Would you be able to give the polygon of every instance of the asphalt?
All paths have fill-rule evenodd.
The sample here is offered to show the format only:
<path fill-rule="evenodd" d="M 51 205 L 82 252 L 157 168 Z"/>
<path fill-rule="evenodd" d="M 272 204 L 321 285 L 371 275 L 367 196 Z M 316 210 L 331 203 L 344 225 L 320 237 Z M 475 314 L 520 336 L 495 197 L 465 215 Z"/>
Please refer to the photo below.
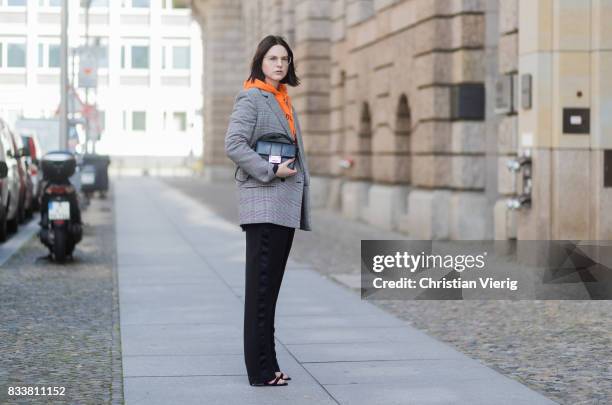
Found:
<path fill-rule="evenodd" d="M 116 233 L 124 394 L 126 404 L 490 404 L 553 404 L 551 400 L 416 329 L 406 322 L 359 298 L 357 294 L 322 276 L 307 265 L 290 259 L 280 293 L 276 316 L 277 348 L 281 369 L 294 379 L 285 387 L 251 387 L 248 383 L 242 353 L 242 335 L 244 276 L 244 236 L 239 227 L 198 202 L 152 178 L 116 178 L 115 183 Z"/>

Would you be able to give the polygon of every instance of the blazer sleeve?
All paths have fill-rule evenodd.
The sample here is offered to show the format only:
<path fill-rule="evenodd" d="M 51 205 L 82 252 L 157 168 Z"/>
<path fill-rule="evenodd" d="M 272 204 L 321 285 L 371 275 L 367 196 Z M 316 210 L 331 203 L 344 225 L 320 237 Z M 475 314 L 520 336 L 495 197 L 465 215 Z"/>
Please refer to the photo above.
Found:
<path fill-rule="evenodd" d="M 267 183 L 272 181 L 276 176 L 273 170 L 273 164 L 264 159 L 251 148 L 250 142 L 257 120 L 257 109 L 254 103 L 249 97 L 247 91 L 242 90 L 236 98 L 225 138 L 225 150 L 226 154 L 233 162 L 244 170 L 250 175 L 261 182 Z"/>

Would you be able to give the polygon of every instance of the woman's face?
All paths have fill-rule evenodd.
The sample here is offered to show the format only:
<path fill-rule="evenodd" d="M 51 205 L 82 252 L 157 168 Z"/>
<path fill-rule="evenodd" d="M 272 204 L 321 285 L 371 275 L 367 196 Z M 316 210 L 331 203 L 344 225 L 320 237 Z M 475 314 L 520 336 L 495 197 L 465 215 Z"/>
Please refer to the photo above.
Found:
<path fill-rule="evenodd" d="M 287 75 L 290 62 L 287 50 L 281 45 L 275 45 L 270 48 L 263 58 L 262 66 L 262 70 L 266 78 L 266 81 L 276 85 Z"/>

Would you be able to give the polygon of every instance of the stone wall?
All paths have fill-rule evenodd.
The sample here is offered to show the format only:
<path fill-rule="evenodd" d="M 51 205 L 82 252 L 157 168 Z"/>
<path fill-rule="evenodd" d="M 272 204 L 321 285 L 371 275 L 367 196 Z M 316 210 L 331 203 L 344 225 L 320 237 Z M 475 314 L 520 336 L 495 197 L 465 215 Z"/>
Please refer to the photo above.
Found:
<path fill-rule="evenodd" d="M 603 187 L 604 148 L 612 149 L 607 107 L 611 94 L 609 72 L 612 66 L 611 25 L 606 23 L 612 4 L 609 0 L 538 0 L 233 0 L 227 1 L 195 0 L 193 8 L 202 23 L 206 52 L 205 87 L 205 158 L 207 167 L 232 167 L 221 149 L 233 98 L 248 75 L 248 66 L 257 43 L 267 34 L 282 34 L 293 47 L 297 72 L 303 85 L 289 90 L 298 112 L 313 178 L 313 205 L 334 208 L 346 216 L 424 239 L 480 239 L 609 238 L 612 231 L 611 189 Z M 519 193 L 520 179 L 506 168 L 507 161 L 528 150 L 532 153 L 534 180 L 532 207 L 514 211 L 508 210 L 505 201 Z M 485 89 L 484 118 L 460 118 L 453 111 L 453 98 L 459 90 L 479 86 Z M 562 134 L 561 115 L 563 107 L 591 107 L 591 133 L 584 136 Z M 524 72 L 533 75 L 532 108 L 521 108 L 519 83 Z M 589 196 L 587 204 L 576 204 L 570 196 Z"/>
<path fill-rule="evenodd" d="M 612 97 L 612 83 L 610 77 L 612 42 L 612 26 L 608 23 L 612 12 L 612 2 L 604 0 L 586 2 L 574 0 L 543 0 L 536 2 L 521 0 L 519 4 L 519 73 L 531 75 L 533 83 L 533 106 L 519 111 L 519 149 L 533 149 L 534 159 L 534 203 L 532 209 L 521 211 L 518 220 L 518 238 L 523 239 L 609 239 L 612 235 L 612 188 L 604 186 L 604 151 L 612 148 L 609 101 Z M 574 134 L 563 127 L 563 111 L 568 108 L 587 108 L 590 128 L 585 134 Z"/>

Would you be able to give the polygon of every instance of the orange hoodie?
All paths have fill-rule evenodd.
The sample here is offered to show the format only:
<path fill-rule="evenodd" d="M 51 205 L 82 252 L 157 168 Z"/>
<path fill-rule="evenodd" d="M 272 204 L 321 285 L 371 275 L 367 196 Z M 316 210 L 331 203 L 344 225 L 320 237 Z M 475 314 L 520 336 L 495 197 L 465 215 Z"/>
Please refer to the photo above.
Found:
<path fill-rule="evenodd" d="M 253 88 L 257 88 L 273 94 L 279 105 L 283 111 L 288 122 L 294 139 L 296 134 L 290 96 L 288 94 L 286 86 L 283 84 L 279 84 L 279 88 L 277 89 L 273 86 L 258 79 L 255 79 L 254 83 L 248 80 L 244 82 L 244 89 Z"/>

